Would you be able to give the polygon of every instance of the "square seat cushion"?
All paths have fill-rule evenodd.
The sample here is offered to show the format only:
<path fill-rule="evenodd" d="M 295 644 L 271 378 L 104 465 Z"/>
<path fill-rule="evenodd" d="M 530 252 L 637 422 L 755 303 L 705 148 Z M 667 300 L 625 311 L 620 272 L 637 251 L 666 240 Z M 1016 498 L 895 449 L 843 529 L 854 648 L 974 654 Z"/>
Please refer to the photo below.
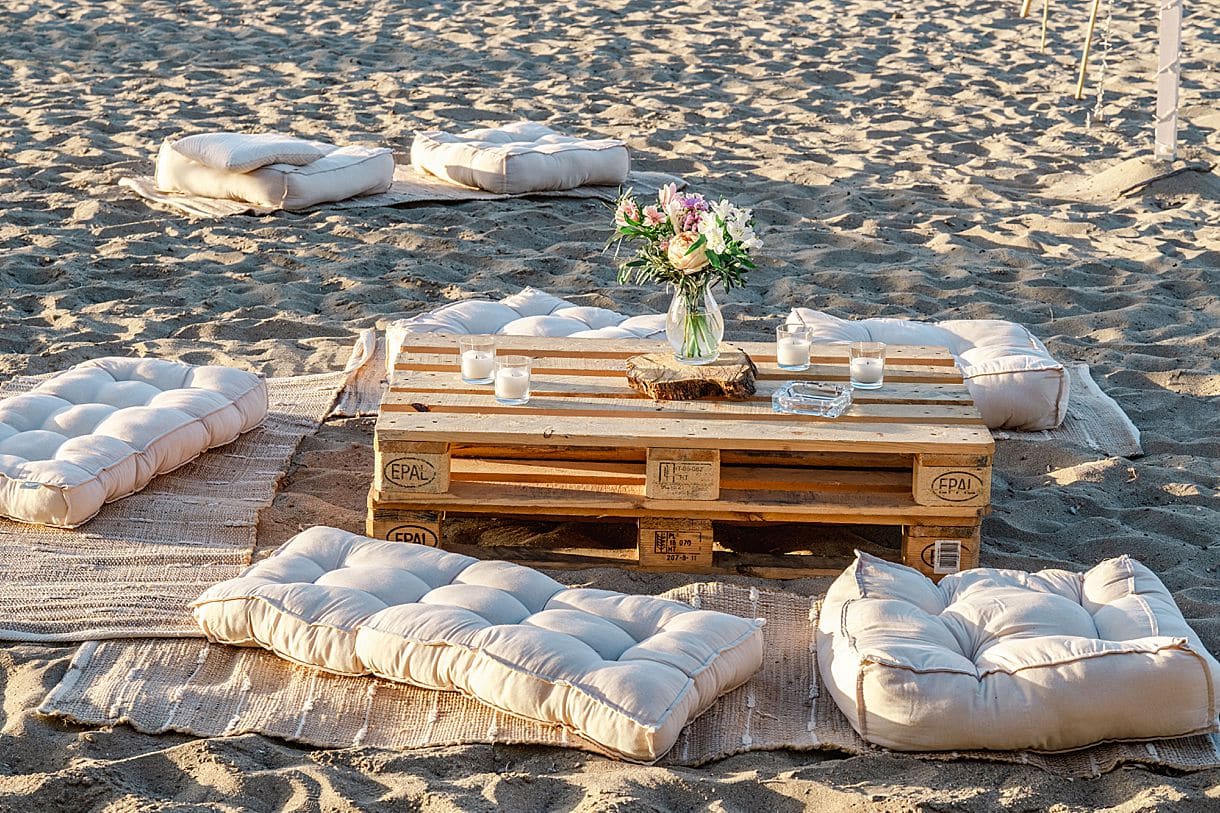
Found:
<path fill-rule="evenodd" d="M 210 132 L 188 136 L 173 143 L 172 148 L 185 157 L 209 167 L 244 173 L 275 163 L 295 165 L 304 165 L 317 160 L 330 151 L 329 145 L 277 133 L 250 134 L 227 132 Z"/>
<path fill-rule="evenodd" d="M 457 334 L 483 334 L 600 339 L 662 338 L 665 330 L 665 315 L 657 314 L 630 317 L 606 308 L 578 305 L 533 288 L 526 289 L 497 301 L 469 300 L 447 304 L 429 312 L 393 322 L 386 328 L 387 372 L 392 376 L 396 359 L 406 335 L 424 333 Z"/>
<path fill-rule="evenodd" d="M 971 749 L 1056 751 L 1078 748 L 1105 741 L 1150 740 L 1216 731 L 1219 666 L 1190 628 L 1163 584 L 1150 570 L 1129 556 L 1106 560 L 1086 572 L 975 569 L 949 575 L 937 584 L 913 569 L 859 553 L 855 562 L 832 584 L 822 607 L 817 635 L 817 655 L 822 681 L 859 735 L 871 743 L 904 752 Z"/>
<path fill-rule="evenodd" d="M 210 641 L 266 648 L 288 660 L 344 675 L 372 675 L 429 689 L 455 690 L 505 712 L 574 731 L 612 755 L 647 763 L 671 748 L 682 727 L 725 692 L 745 682 L 762 665 L 762 621 L 696 609 L 675 601 L 583 588 L 570 589 L 534 570 L 503 561 L 484 561 L 415 544 L 373 540 L 332 528 L 314 527 L 299 534 L 241 576 L 208 588 L 193 604 L 195 618 Z"/>
<path fill-rule="evenodd" d="M 613 139 L 584 140 L 560 134 L 543 125 L 530 122 L 517 122 L 503 127 L 456 134 L 434 131 L 417 133 L 412 144 L 411 161 L 415 169 L 463 186 L 479 188 L 495 193 L 510 194 L 564 190 L 587 185 L 617 185 L 625 182 L 629 171 L 629 156 L 624 142 Z"/>
<path fill-rule="evenodd" d="M 988 428 L 1033 431 L 1051 429 L 1060 425 L 1067 414 L 1070 379 L 1063 365 L 1052 357 L 1043 343 L 1022 325 L 1002 320 L 951 320 L 933 323 L 887 318 L 847 320 L 806 308 L 795 308 L 786 322 L 809 326 L 814 343 L 870 341 L 898 344 L 947 347 L 956 358 L 966 384 Z"/>
<path fill-rule="evenodd" d="M 130 495 L 145 487 L 154 476 L 176 469 L 213 447 L 226 444 L 263 422 L 268 406 L 265 382 L 258 375 L 220 366 L 195 366 L 165 360 L 110 357 L 88 361 L 44 380 L 31 391 L 0 400 L 0 515 L 23 522 L 73 528 L 92 518 L 105 503 Z"/>
<path fill-rule="evenodd" d="M 293 210 L 363 195 L 383 193 L 389 189 L 393 181 L 394 161 L 391 149 L 353 146 L 340 147 L 322 142 L 305 141 L 292 148 L 280 141 L 257 142 L 244 145 L 213 145 L 212 155 L 199 149 L 182 151 L 176 148 L 179 142 L 168 140 L 162 144 L 156 163 L 155 184 L 159 191 L 242 201 L 261 207 Z M 280 149 L 292 163 L 282 161 L 258 166 L 247 171 L 226 168 L 226 163 L 238 162 L 248 166 L 273 156 L 270 152 L 260 152 L 261 148 Z M 313 148 L 321 156 L 304 164 L 307 148 Z M 254 139 L 259 136 L 223 135 Z"/>

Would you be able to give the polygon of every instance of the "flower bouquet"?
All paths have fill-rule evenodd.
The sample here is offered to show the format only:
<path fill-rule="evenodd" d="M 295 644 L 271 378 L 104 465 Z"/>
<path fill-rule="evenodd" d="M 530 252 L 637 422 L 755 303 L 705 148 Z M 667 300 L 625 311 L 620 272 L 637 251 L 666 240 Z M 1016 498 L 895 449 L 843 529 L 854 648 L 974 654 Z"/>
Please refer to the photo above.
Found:
<path fill-rule="evenodd" d="M 744 285 L 746 272 L 755 267 L 749 252 L 762 244 L 753 231 L 752 211 L 734 206 L 725 199 L 714 203 L 697 194 L 680 194 L 672 183 L 660 189 L 656 203 L 642 206 L 629 189 L 616 201 L 614 218 L 615 230 L 608 243 L 629 241 L 641 244 L 635 257 L 619 264 L 618 282 L 663 282 L 672 286 L 675 294 L 667 315 L 666 332 L 676 358 L 686 364 L 707 364 L 719 357 L 718 347 L 724 331 L 723 318 L 710 290 L 719 283 L 727 290 Z"/>

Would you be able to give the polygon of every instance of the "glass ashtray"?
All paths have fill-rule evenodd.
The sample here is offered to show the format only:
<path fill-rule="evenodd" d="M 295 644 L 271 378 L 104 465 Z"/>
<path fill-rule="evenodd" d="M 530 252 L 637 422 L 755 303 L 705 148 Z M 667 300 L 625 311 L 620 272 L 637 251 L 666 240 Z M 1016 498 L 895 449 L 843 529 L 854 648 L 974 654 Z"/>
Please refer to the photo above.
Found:
<path fill-rule="evenodd" d="M 848 385 L 844 384 L 798 381 L 792 381 L 785 384 L 774 392 L 772 398 L 773 411 L 782 413 L 801 414 L 830 418 L 837 418 L 852 404 L 852 388 Z"/>

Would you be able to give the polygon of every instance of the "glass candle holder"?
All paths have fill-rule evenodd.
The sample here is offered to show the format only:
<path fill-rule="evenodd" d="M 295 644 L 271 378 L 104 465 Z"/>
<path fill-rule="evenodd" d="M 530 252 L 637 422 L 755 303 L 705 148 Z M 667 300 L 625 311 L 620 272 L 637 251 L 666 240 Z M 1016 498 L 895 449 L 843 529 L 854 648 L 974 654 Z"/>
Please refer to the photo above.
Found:
<path fill-rule="evenodd" d="M 498 403 L 506 405 L 522 405 L 528 403 L 530 396 L 531 358 L 526 356 L 502 356 L 497 359 L 495 365 L 495 398 Z"/>
<path fill-rule="evenodd" d="M 776 346 L 777 364 L 782 369 L 792 371 L 802 371 L 808 369 L 810 365 L 810 351 L 811 343 L 808 326 L 803 325 L 782 325 L 776 328 Z"/>
<path fill-rule="evenodd" d="M 886 346 L 880 342 L 853 342 L 850 346 L 850 384 L 855 389 L 864 389 L 868 390 L 880 388 L 883 384 Z"/>
<path fill-rule="evenodd" d="M 496 356 L 494 339 L 487 336 L 467 336 L 459 339 L 459 361 L 461 377 L 464 382 L 474 384 L 488 384 L 493 382 Z"/>

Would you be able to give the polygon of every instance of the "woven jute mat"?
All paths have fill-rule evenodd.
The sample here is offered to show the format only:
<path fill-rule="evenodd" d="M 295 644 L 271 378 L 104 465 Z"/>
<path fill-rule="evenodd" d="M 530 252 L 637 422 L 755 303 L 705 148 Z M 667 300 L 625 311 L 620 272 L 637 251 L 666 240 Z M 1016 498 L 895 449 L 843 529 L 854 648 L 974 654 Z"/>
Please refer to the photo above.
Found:
<path fill-rule="evenodd" d="M 1093 378 L 1089 366 L 1084 363 L 1065 364 L 1070 380 L 1070 397 L 1068 411 L 1063 423 L 1055 429 L 1030 432 L 1006 430 L 995 430 L 992 435 L 998 440 L 1021 440 L 1087 448 L 1110 456 L 1135 457 L 1143 454 L 1140 432 L 1116 401 L 1102 391 Z"/>
<path fill-rule="evenodd" d="M 507 200 L 518 197 L 576 198 L 614 201 L 620 193 L 619 186 L 586 186 L 565 190 L 517 194 L 503 194 L 457 185 L 417 171 L 407 164 L 396 166 L 391 188 L 386 192 L 318 205 L 302 211 L 389 207 L 410 204 L 439 204 L 475 201 Z M 152 176 L 122 178 L 118 184 L 145 200 L 196 218 L 222 218 L 237 215 L 265 215 L 278 211 L 280 207 L 263 207 L 240 201 L 158 191 Z M 678 177 L 658 172 L 631 172 L 625 184 L 641 194 L 654 193 L 669 182 L 684 188 L 685 182 Z"/>
<path fill-rule="evenodd" d="M 266 651 L 219 646 L 198 640 L 92 641 L 81 646 L 65 676 L 40 705 L 39 712 L 90 725 L 127 724 L 145 733 L 181 732 L 203 737 L 258 733 L 320 747 L 376 747 L 400 750 L 473 743 L 529 744 L 575 747 L 597 752 L 599 747 L 562 730 L 504 714 L 453 692 L 437 692 L 371 678 L 334 676 L 284 661 Z M 733 585 L 702 583 L 671 590 L 662 596 L 706 609 L 765 619 L 765 664 L 753 679 L 725 696 L 685 728 L 663 764 L 692 766 L 752 750 L 830 750 L 858 754 L 874 750 L 856 735 L 827 692 L 819 692 L 815 640 L 818 599 Z M 1186 771 L 1220 767 L 1220 749 L 1212 736 L 1197 736 L 1157 742 L 1107 744 L 1068 753 L 991 752 L 919 754 L 921 759 L 971 759 L 1030 764 L 1066 778 L 1094 776 L 1122 765 L 1139 764 Z"/>

